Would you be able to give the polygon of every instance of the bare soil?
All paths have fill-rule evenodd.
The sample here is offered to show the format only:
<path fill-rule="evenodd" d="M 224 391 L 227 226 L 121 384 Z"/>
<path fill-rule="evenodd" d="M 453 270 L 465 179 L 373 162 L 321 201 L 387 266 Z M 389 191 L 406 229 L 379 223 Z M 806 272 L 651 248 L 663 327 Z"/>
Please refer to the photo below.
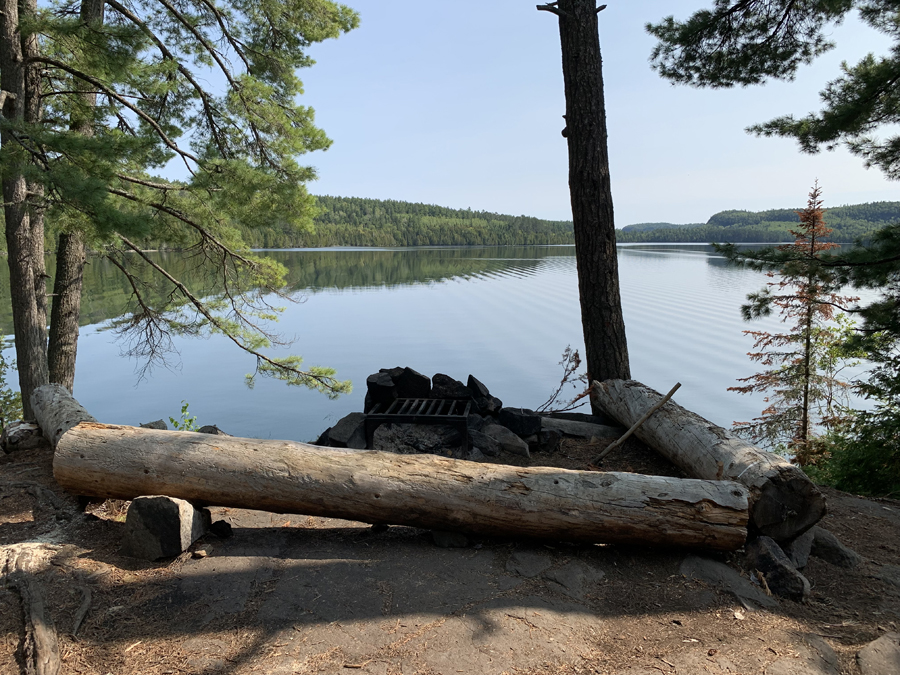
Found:
<path fill-rule="evenodd" d="M 859 672 L 854 655 L 864 645 L 900 625 L 900 589 L 884 572 L 900 562 L 900 501 L 863 499 L 825 488 L 830 512 L 821 524 L 865 558 L 857 569 L 840 569 L 813 557 L 804 572 L 813 586 L 807 603 L 780 600 L 776 610 L 750 610 L 724 590 L 682 576 L 678 570 L 688 551 L 474 537 L 467 548 L 436 547 L 429 532 L 399 526 L 380 531 L 357 522 L 216 508 L 212 517 L 232 523 L 234 535 L 224 540 L 209 534 L 177 558 L 149 564 L 117 553 L 127 504 L 110 501 L 89 506 L 87 515 L 52 481 L 52 454 L 47 447 L 0 457 L 0 567 L 17 546 L 44 550 L 46 562 L 37 573 L 58 632 L 64 673 L 127 675 L 287 673 L 448 674 L 555 673 L 646 674 Z M 604 446 L 566 439 L 558 453 L 534 456 L 530 464 L 569 468 L 613 470 L 679 476 L 679 470 L 633 440 L 596 467 L 590 461 Z M 25 630 L 22 602 L 14 586 L 0 583 L 0 674 L 22 672 L 20 648 Z M 741 570 L 743 555 L 710 556 Z M 72 624 L 84 603 L 90 607 L 75 636 Z"/>

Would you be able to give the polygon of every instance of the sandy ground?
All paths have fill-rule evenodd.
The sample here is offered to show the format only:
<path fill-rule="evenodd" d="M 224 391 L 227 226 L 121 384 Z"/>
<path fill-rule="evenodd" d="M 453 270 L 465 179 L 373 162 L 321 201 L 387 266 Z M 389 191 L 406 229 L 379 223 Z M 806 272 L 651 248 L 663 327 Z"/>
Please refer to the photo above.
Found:
<path fill-rule="evenodd" d="M 857 650 L 900 625 L 900 502 L 866 500 L 826 489 L 830 512 L 822 524 L 865 558 L 861 567 L 847 571 L 813 558 L 805 572 L 813 587 L 808 603 L 780 600 L 773 610 L 749 609 L 727 591 L 680 574 L 687 551 L 475 537 L 465 549 L 436 547 L 429 532 L 398 526 L 380 532 L 362 523 L 216 508 L 213 517 L 231 522 L 234 536 L 222 539 L 208 535 L 180 557 L 149 564 L 119 555 L 125 504 L 113 502 L 90 506 L 88 516 L 52 480 L 50 450 L 45 448 L 0 457 L 0 561 L 14 546 L 32 546 L 44 552 L 45 563 L 37 574 L 59 634 L 63 672 L 105 675 L 366 673 L 370 674 L 535 673 L 663 674 L 726 673 L 784 675 L 807 673 L 858 673 Z M 24 627 L 22 602 L 14 587 L 0 583 L 0 674 L 20 673 Z M 631 441 L 601 468 L 679 476 L 678 470 Z M 586 469 L 599 447 L 567 440 L 558 454 L 535 457 L 532 463 Z M 741 571 L 742 555 L 710 556 Z M 73 619 L 89 597 L 89 610 L 74 636 Z"/>

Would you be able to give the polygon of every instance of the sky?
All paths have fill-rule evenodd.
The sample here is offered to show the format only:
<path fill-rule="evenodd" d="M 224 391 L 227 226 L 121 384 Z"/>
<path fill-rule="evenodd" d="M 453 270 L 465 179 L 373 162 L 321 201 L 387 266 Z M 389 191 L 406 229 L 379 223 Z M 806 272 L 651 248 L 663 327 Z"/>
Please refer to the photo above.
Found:
<path fill-rule="evenodd" d="M 304 158 L 319 171 L 319 179 L 309 186 L 314 194 L 401 200 L 559 220 L 571 220 L 567 180 L 567 148 L 561 132 L 565 107 L 557 17 L 536 10 L 534 0 L 491 0 L 475 3 L 410 0 L 346 0 L 362 17 L 357 30 L 309 49 L 317 64 L 301 72 L 306 91 L 300 102 L 315 109 L 317 122 L 334 142 L 330 149 Z M 745 133 L 745 127 L 784 114 L 802 115 L 820 108 L 819 90 L 838 75 L 842 60 L 854 63 L 868 52 L 885 53 L 891 42 L 854 18 L 830 31 L 837 48 L 801 70 L 796 80 L 749 88 L 706 90 L 668 84 L 651 69 L 648 60 L 655 41 L 643 27 L 670 14 L 683 19 L 712 0 L 612 0 L 600 16 L 612 186 L 617 227 L 640 222 L 703 222 L 722 209 L 801 208 L 815 179 L 822 188 L 826 207 L 870 201 L 900 200 L 900 188 L 844 150 L 804 156 L 793 140 L 761 138 Z"/>

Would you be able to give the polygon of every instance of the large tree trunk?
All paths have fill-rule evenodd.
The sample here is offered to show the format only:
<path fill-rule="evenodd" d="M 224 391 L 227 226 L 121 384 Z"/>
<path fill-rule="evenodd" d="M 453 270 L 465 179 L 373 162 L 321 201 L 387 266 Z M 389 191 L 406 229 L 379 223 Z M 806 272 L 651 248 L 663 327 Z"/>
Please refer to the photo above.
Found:
<path fill-rule="evenodd" d="M 57 250 L 56 270 L 50 321 L 48 356 L 50 382 L 60 384 L 72 392 L 74 383 L 84 266 L 86 261 L 84 237 L 81 232 L 60 233 Z M 86 24 L 92 25 L 103 24 L 105 2 L 101 0 L 83 0 L 80 9 L 80 18 Z M 93 136 L 93 122 L 91 113 L 76 114 L 72 115 L 71 128 L 85 136 Z M 96 95 L 90 85 L 76 80 L 83 91 L 81 95 L 89 111 L 96 105 Z"/>
<path fill-rule="evenodd" d="M 777 455 L 765 452 L 669 400 L 633 433 L 640 439 L 696 478 L 738 481 L 750 490 L 750 528 L 779 541 L 790 540 L 806 531 L 826 514 L 825 497 L 799 468 Z M 626 426 L 630 426 L 663 397 L 659 393 L 635 381 L 612 380 L 593 384 L 595 398 L 604 412 Z"/>
<path fill-rule="evenodd" d="M 0 134 L 0 145 L 12 160 L 2 176 L 2 186 L 16 356 L 25 419 L 31 418 L 30 396 L 34 389 L 48 382 L 46 318 L 46 299 L 42 203 L 42 192 L 38 186 L 26 180 L 22 170 L 32 160 L 17 132 L 7 129 Z M 40 121 L 40 89 L 39 68 L 27 64 L 27 59 L 37 51 L 37 36 L 21 34 L 19 26 L 20 12 L 25 16 L 35 14 L 35 0 L 0 0 L 0 94 L 4 119 L 29 125 Z M 16 162 L 22 168 L 16 171 Z"/>
<path fill-rule="evenodd" d="M 587 370 L 590 380 L 627 379 L 631 376 L 620 296 L 612 196 L 611 192 L 602 68 L 596 0 L 561 0 L 554 5 L 538 6 L 558 14 L 566 101 L 566 115 L 569 158 L 569 180 L 576 249 L 576 257 Z"/>

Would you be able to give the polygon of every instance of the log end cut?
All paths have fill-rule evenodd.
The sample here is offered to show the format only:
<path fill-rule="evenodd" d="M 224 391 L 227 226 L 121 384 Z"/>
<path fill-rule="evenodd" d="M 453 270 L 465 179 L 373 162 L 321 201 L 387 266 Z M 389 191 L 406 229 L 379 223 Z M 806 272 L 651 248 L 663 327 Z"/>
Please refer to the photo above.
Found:
<path fill-rule="evenodd" d="M 762 535 L 768 536 L 779 542 L 793 539 L 812 527 L 825 515 L 827 510 L 825 497 L 813 483 L 804 477 L 800 478 L 787 472 L 779 472 L 764 486 L 752 507 L 750 520 L 752 528 Z"/>

